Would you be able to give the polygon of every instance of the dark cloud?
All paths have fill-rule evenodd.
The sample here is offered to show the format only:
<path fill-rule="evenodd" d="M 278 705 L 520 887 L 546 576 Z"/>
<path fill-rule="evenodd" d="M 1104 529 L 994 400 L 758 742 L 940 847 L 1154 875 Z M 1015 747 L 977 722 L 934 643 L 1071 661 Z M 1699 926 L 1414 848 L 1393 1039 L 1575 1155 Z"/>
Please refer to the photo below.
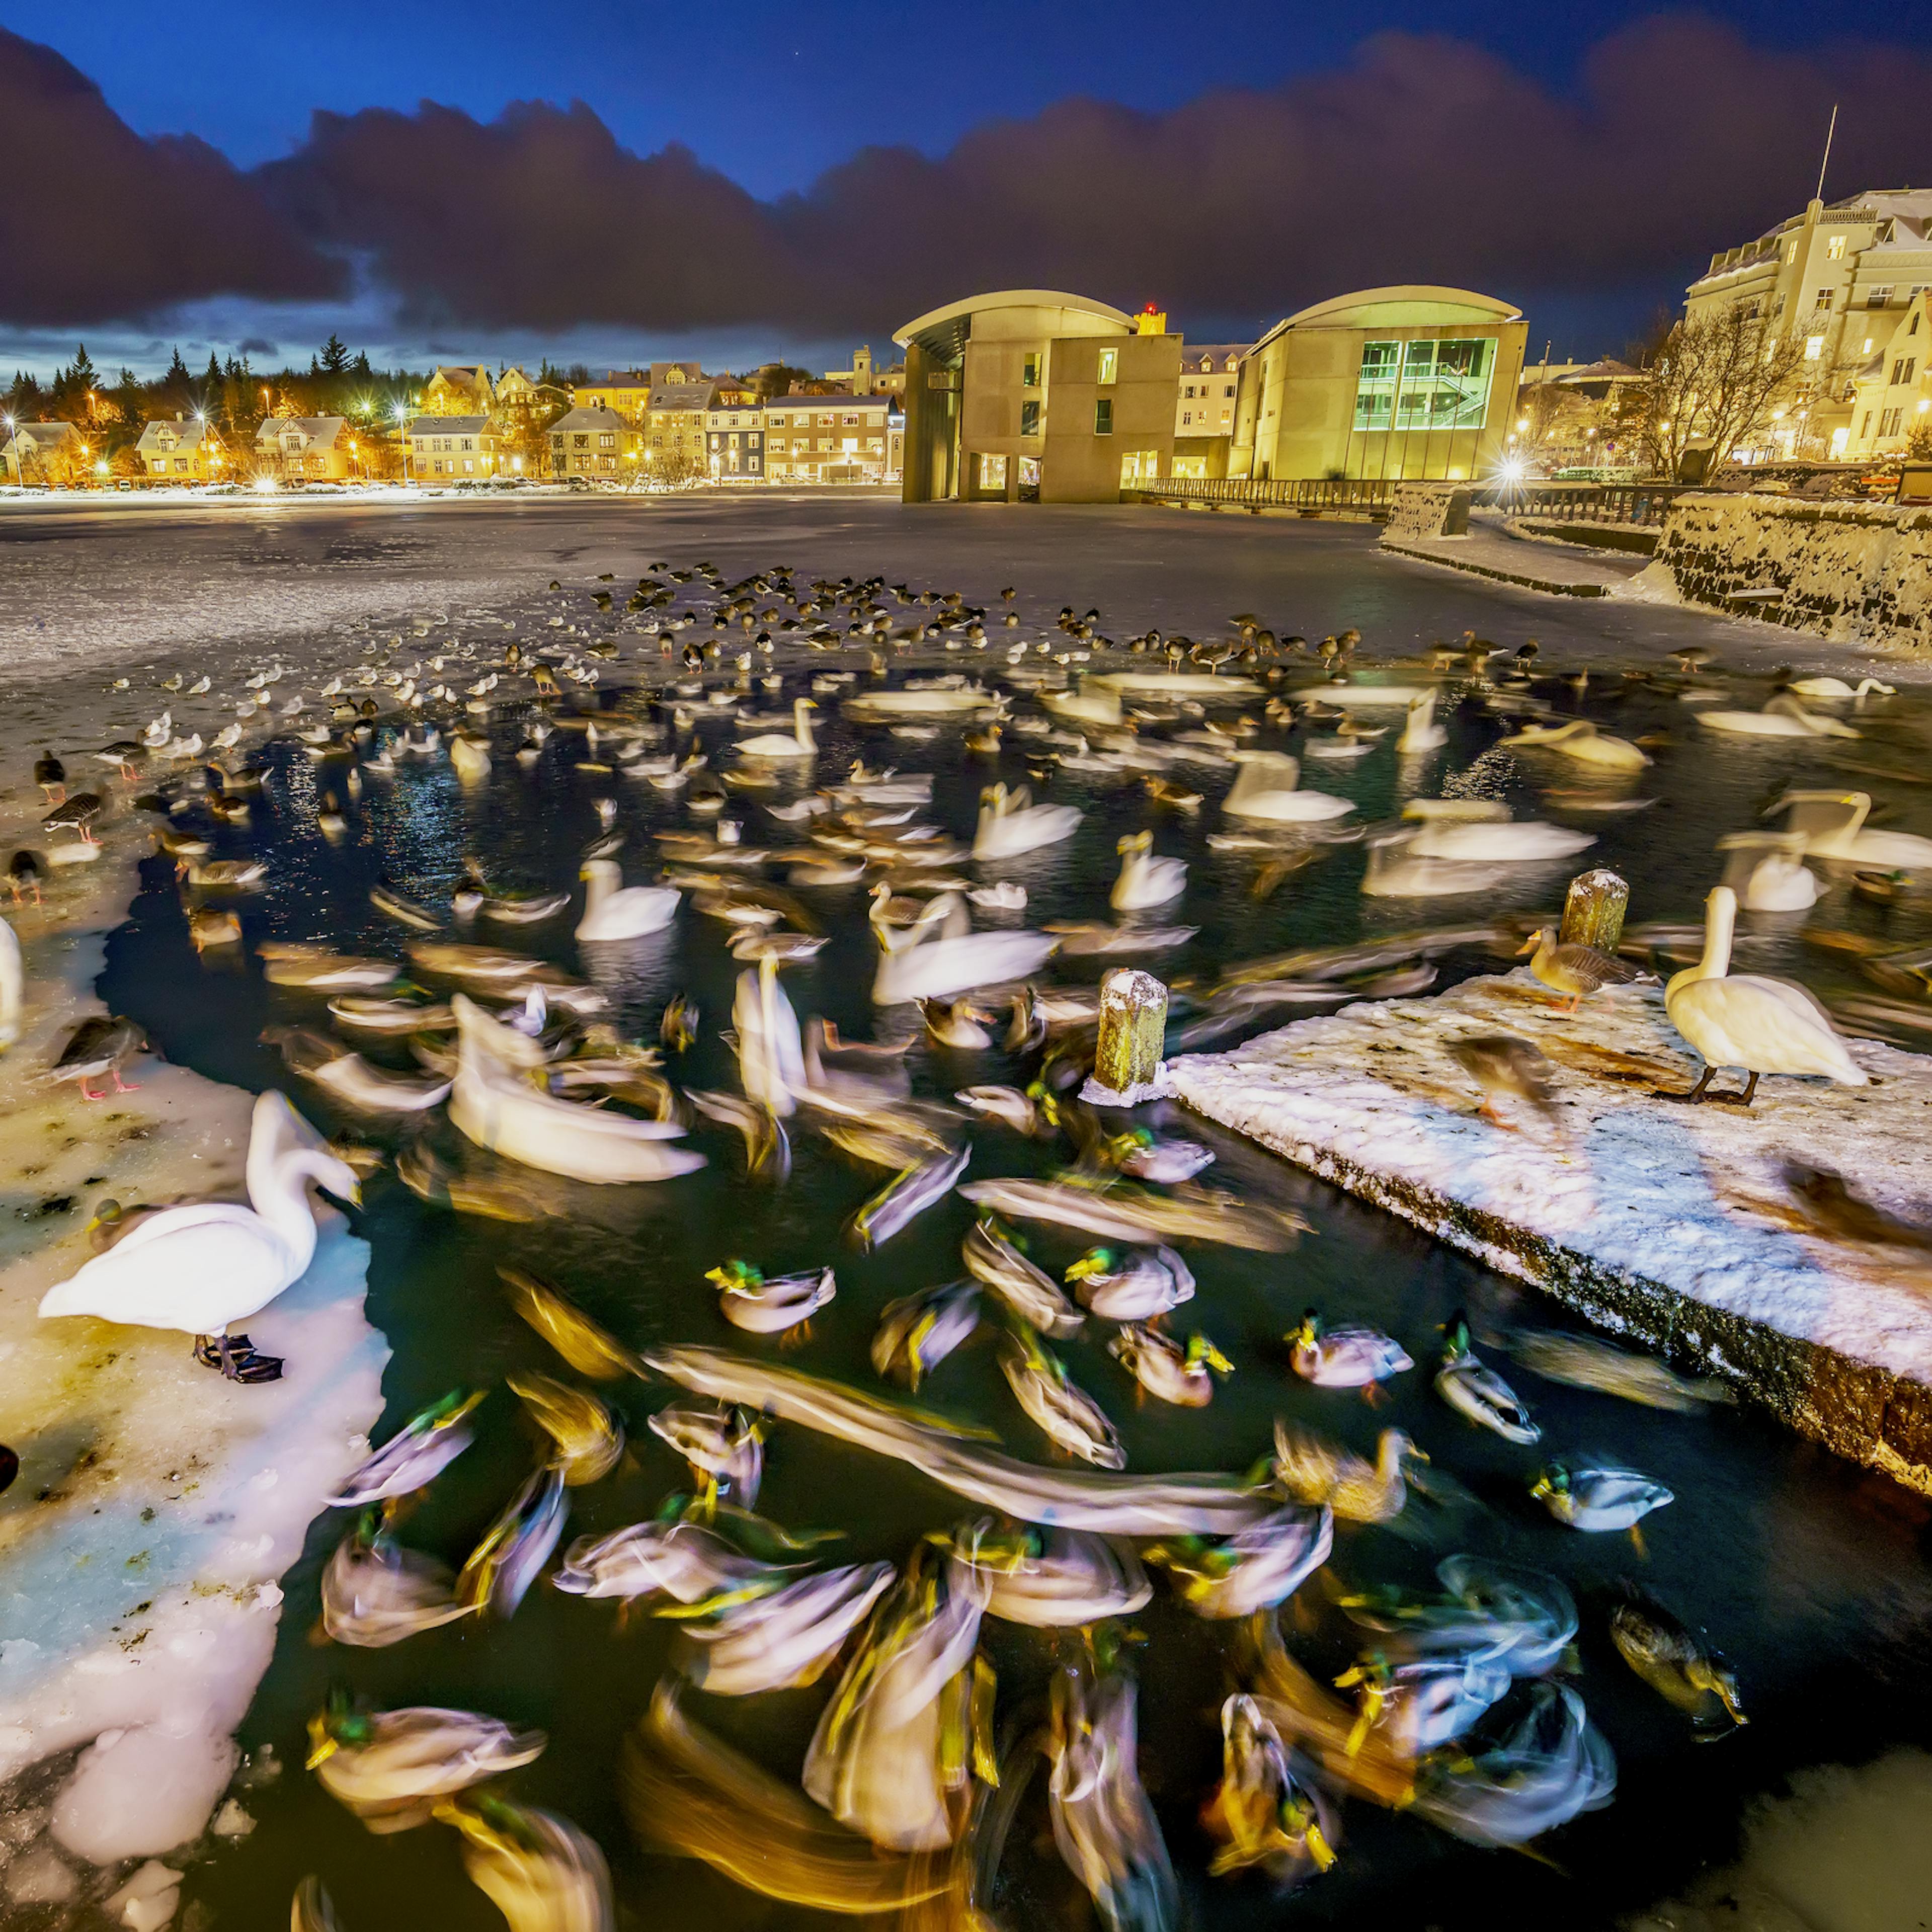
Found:
<path fill-rule="evenodd" d="M 0 316 L 20 324 L 82 324 L 150 313 L 182 300 L 224 292 L 274 298 L 329 297 L 346 284 L 343 268 L 295 230 L 250 180 L 208 146 L 190 136 L 140 137 L 115 114 L 94 85 L 53 50 L 0 30 Z"/>
<path fill-rule="evenodd" d="M 801 193 L 762 202 L 680 146 L 632 153 L 585 104 L 517 104 L 488 123 L 447 106 L 318 114 L 299 150 L 243 178 L 196 142 L 138 140 L 80 76 L 44 50 L 0 37 L 0 153 L 40 157 L 40 193 L 0 202 L 0 236 L 21 222 L 33 315 L 73 316 L 222 290 L 313 295 L 324 250 L 391 298 L 416 334 L 612 326 L 669 332 L 779 328 L 796 339 L 879 332 L 941 301 L 1003 285 L 1064 287 L 1134 306 L 1152 298 L 1183 321 L 1275 316 L 1322 296 L 1388 281 L 1438 280 L 1563 308 L 1674 301 L 1687 271 L 1802 206 L 1810 192 L 1829 104 L 1844 102 L 1828 192 L 1932 180 L 1932 58 L 1924 50 L 1843 42 L 1798 52 L 1766 50 L 1700 16 L 1651 19 L 1599 41 L 1563 91 L 1465 41 L 1404 34 L 1366 40 L 1346 66 L 1268 88 L 1220 91 L 1160 114 L 1074 98 L 1026 119 L 987 122 L 938 158 L 899 148 L 863 148 Z M 22 146 L 9 99 L 28 96 L 40 132 Z"/>

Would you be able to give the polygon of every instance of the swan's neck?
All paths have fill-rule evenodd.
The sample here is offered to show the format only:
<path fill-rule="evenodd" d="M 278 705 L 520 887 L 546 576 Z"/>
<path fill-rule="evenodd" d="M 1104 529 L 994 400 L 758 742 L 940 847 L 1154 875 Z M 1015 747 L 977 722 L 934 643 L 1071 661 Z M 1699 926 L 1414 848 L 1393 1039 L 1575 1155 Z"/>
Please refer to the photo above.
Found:
<path fill-rule="evenodd" d="M 1707 911 L 1704 949 L 1697 965 L 1673 976 L 1670 988 L 1707 979 L 1721 979 L 1727 976 L 1732 950 L 1735 919 L 1735 902 L 1726 896 L 1714 897 Z"/>
<path fill-rule="evenodd" d="M 609 898 L 614 887 L 610 876 L 599 868 L 591 870 L 586 880 L 586 914 L 594 914 Z"/>
<path fill-rule="evenodd" d="M 250 1184 L 251 1205 L 284 1241 L 296 1259 L 298 1274 L 305 1268 L 316 1245 L 316 1226 L 306 1193 L 310 1180 L 327 1178 L 338 1171 L 334 1158 L 320 1150 L 300 1148 L 289 1151 L 257 1186 Z"/>
<path fill-rule="evenodd" d="M 810 721 L 810 712 L 804 700 L 796 701 L 794 712 L 796 734 L 798 741 L 808 750 L 817 749 Z"/>

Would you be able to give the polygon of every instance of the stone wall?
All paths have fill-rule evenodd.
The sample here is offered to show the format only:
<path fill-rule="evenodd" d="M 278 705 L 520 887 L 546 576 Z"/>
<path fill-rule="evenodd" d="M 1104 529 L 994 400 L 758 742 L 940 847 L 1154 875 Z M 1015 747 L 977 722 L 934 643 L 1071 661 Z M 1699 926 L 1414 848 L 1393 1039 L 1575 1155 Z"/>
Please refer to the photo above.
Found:
<path fill-rule="evenodd" d="M 1751 494 L 1696 493 L 1678 496 L 1668 512 L 1656 555 L 1684 602 L 1740 613 L 1833 639 L 1932 653 L 1932 508 L 1857 503 L 1810 503 Z"/>
<path fill-rule="evenodd" d="M 1413 540 L 1468 534 L 1470 486 L 1466 483 L 1402 483 L 1396 488 L 1392 511 L 1383 531 L 1385 539 Z"/>

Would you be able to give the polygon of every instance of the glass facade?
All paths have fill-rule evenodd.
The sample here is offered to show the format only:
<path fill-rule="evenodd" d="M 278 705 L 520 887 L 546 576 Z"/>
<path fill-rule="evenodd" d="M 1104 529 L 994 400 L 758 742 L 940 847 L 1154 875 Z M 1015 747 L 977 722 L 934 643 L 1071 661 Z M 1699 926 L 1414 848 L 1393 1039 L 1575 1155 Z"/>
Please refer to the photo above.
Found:
<path fill-rule="evenodd" d="M 1352 425 L 1357 431 L 1450 431 L 1481 427 L 1486 413 L 1496 349 L 1492 338 L 1370 341 L 1364 344 Z"/>

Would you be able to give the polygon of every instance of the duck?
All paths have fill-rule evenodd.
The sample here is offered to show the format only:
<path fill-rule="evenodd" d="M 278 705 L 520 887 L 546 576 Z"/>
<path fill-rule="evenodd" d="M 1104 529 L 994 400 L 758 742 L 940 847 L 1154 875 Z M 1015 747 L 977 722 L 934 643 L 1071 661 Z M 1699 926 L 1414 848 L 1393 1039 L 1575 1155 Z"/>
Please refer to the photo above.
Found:
<path fill-rule="evenodd" d="M 1609 1613 L 1611 1640 L 1625 1661 L 1643 1681 L 1692 1718 L 1694 1732 L 1701 1742 L 1725 1736 L 1749 1721 L 1742 1707 L 1736 1677 L 1722 1656 L 1654 1597 L 1633 1586 Z"/>
<path fill-rule="evenodd" d="M 236 1382 L 264 1382 L 280 1378 L 281 1361 L 254 1353 L 246 1338 L 226 1331 L 268 1305 L 306 1272 L 316 1249 L 318 1228 L 306 1194 L 312 1184 L 352 1204 L 361 1200 L 357 1178 L 278 1090 L 262 1094 L 254 1107 L 246 1172 L 249 1204 L 208 1202 L 173 1208 L 144 1219 L 125 1238 L 44 1295 L 38 1310 L 43 1319 L 83 1315 L 116 1322 L 185 1330 L 194 1338 L 196 1359 Z"/>
<path fill-rule="evenodd" d="M 813 699 L 801 697 L 794 702 L 794 735 L 788 736 L 778 733 L 761 734 L 740 742 L 739 752 L 746 758 L 766 760 L 777 759 L 800 760 L 814 757 L 818 748 L 811 725 L 811 713 L 818 708 Z"/>
<path fill-rule="evenodd" d="M 1334 1863 L 1338 1808 L 1317 1781 L 1296 1771 L 1296 1763 L 1276 1728 L 1251 1696 L 1237 1694 L 1226 1699 L 1221 1715 L 1224 1741 L 1222 1777 L 1202 1810 L 1202 1823 L 1219 1846 L 1208 1870 L 1219 1877 L 1258 1866 L 1277 1885 L 1286 1888 L 1309 1872 L 1323 1873 Z"/>
<path fill-rule="evenodd" d="M 49 806 L 58 806 L 65 800 L 66 771 L 62 760 L 49 748 L 45 748 L 35 760 L 33 770 L 34 782 L 43 789 L 45 802 Z"/>
<path fill-rule="evenodd" d="M 1168 1570 L 1178 1594 L 1191 1612 L 1204 1619 L 1232 1619 L 1250 1616 L 1283 1603 L 1328 1559 L 1333 1546 L 1333 1511 L 1288 1504 L 1234 1534 L 1219 1538 L 1191 1535 L 1176 1537 L 1144 1549 L 1144 1559 Z"/>
<path fill-rule="evenodd" d="M 424 1488 L 474 1443 L 475 1430 L 467 1418 L 484 1398 L 482 1390 L 466 1394 L 453 1391 L 422 1409 L 346 1477 L 329 1502 L 334 1507 L 361 1507 L 416 1492 Z"/>
<path fill-rule="evenodd" d="M 1059 1340 L 1078 1334 L 1086 1318 L 1046 1274 L 1024 1255 L 998 1222 L 989 1217 L 977 1221 L 962 1244 L 962 1258 L 970 1275 L 993 1292 L 994 1295 L 1031 1330 L 1040 1330 Z"/>
<path fill-rule="evenodd" d="M 754 1264 L 734 1258 L 707 1271 L 705 1277 L 720 1288 L 722 1312 L 733 1324 L 752 1334 L 783 1334 L 801 1328 L 836 1296 L 836 1276 L 831 1267 L 767 1279 Z"/>
<path fill-rule="evenodd" d="M 1412 1360 L 1394 1339 L 1370 1328 L 1349 1328 L 1326 1331 L 1317 1310 L 1307 1308 L 1300 1326 L 1287 1337 L 1292 1349 L 1292 1365 L 1297 1374 L 1317 1386 L 1332 1388 L 1369 1388 L 1414 1366 Z"/>
<path fill-rule="evenodd" d="M 1436 694 L 1432 690 L 1412 700 L 1407 707 L 1404 728 L 1398 740 L 1396 748 L 1399 756 L 1414 756 L 1441 748 L 1447 741 L 1447 730 L 1434 719 Z"/>
<path fill-rule="evenodd" d="M 1002 1371 L 1021 1406 L 1058 1448 L 1102 1469 L 1117 1471 L 1124 1468 L 1127 1457 L 1115 1427 L 1096 1402 L 1071 1381 L 1062 1362 L 1042 1348 L 1031 1330 L 1023 1325 L 1002 1338 L 999 1358 Z"/>
<path fill-rule="evenodd" d="M 1833 718 L 1808 710 L 1795 696 L 1783 692 L 1773 696 L 1760 711 L 1700 710 L 1694 714 L 1699 723 L 1707 728 L 1728 734 L 1794 738 L 1833 737 L 1856 740 L 1863 734 Z"/>
<path fill-rule="evenodd" d="M 1560 726 L 1528 725 L 1500 742 L 1504 749 L 1542 748 L 1579 763 L 1610 771 L 1637 771 L 1648 766 L 1652 760 L 1638 746 L 1624 739 L 1602 732 L 1593 720 L 1576 719 Z"/>
<path fill-rule="evenodd" d="M 1187 868 L 1184 860 L 1153 854 L 1151 832 L 1143 831 L 1121 838 L 1116 846 L 1124 862 L 1109 898 L 1109 904 L 1115 910 L 1125 911 L 1143 909 L 1168 904 L 1180 895 L 1186 887 Z"/>
<path fill-rule="evenodd" d="M 1575 1467 L 1554 1460 L 1538 1474 L 1529 1492 L 1558 1522 L 1584 1532 L 1612 1532 L 1633 1529 L 1643 1516 L 1675 1500 L 1672 1490 L 1641 1473 L 1625 1468 L 1585 1466 Z"/>
<path fill-rule="evenodd" d="M 1225 753 L 1238 767 L 1235 783 L 1221 803 L 1223 814 L 1286 824 L 1318 822 L 1342 816 L 1357 808 L 1352 802 L 1330 795 L 1298 789 L 1300 763 L 1289 754 L 1238 747 Z"/>
<path fill-rule="evenodd" d="M 124 1082 L 121 1071 L 128 1060 L 146 1046 L 140 1028 L 126 1018 L 97 1014 L 80 1022 L 70 1036 L 48 1077 L 56 1080 L 76 1080 L 82 1101 L 92 1102 L 106 1097 L 89 1090 L 92 1082 L 111 1077 L 116 1094 L 136 1090 L 136 1084 Z"/>
<path fill-rule="evenodd" d="M 354 1712 L 344 1699 L 310 1721 L 308 1766 L 327 1792 L 376 1834 L 393 1833 L 428 1822 L 438 1802 L 471 1786 L 532 1762 L 547 1747 L 542 1731 L 518 1732 L 494 1718 L 460 1709 L 413 1706 L 376 1712 Z"/>
<path fill-rule="evenodd" d="M 1232 1374 L 1233 1364 L 1207 1336 L 1196 1333 L 1183 1344 L 1146 1326 L 1129 1322 L 1107 1343 L 1108 1350 L 1129 1372 L 1142 1389 L 1160 1400 L 1178 1406 L 1197 1408 L 1206 1406 L 1212 1398 L 1214 1374 Z"/>
<path fill-rule="evenodd" d="M 748 1410 L 720 1403 L 710 1408 L 676 1405 L 657 1412 L 647 1419 L 650 1430 L 686 1461 L 712 1502 L 723 1492 L 740 1508 L 754 1509 L 762 1480 L 764 1426 L 760 1418 Z"/>
<path fill-rule="evenodd" d="M 1706 1064 L 1694 1088 L 1676 1098 L 1694 1103 L 1712 1098 L 1749 1107 L 1763 1073 L 1823 1078 L 1854 1088 L 1868 1084 L 1868 1076 L 1852 1058 L 1822 1005 L 1808 990 L 1791 982 L 1767 976 L 1730 975 L 1729 968 L 1737 904 L 1732 890 L 1720 884 L 1708 897 L 1705 945 L 1700 962 L 1673 976 L 1666 987 L 1664 1009 L 1672 1025 Z M 1715 1073 L 1724 1066 L 1738 1066 L 1749 1076 L 1740 1094 L 1710 1095 L 1707 1090 Z"/>
<path fill-rule="evenodd" d="M 1527 1104 L 1553 1125 L 1558 1120 L 1549 1082 L 1550 1062 L 1532 1043 L 1511 1035 L 1471 1036 L 1449 1043 L 1445 1051 L 1483 1089 L 1484 1098 L 1478 1111 L 1483 1117 L 1506 1129 L 1513 1126 L 1496 1112 L 1496 1100 L 1504 1097 Z"/>
<path fill-rule="evenodd" d="M 1518 950 L 1517 956 L 1533 953 L 1529 969 L 1534 978 L 1552 990 L 1569 996 L 1570 1005 L 1562 1010 L 1574 1014 L 1584 998 L 1610 985 L 1631 984 L 1646 976 L 1626 962 L 1586 945 L 1561 944 L 1556 926 L 1546 926 L 1531 934 Z"/>
<path fill-rule="evenodd" d="M 643 937 L 662 931 L 673 921 L 682 896 L 674 887 L 622 886 L 621 868 L 615 861 L 604 857 L 585 860 L 579 874 L 586 884 L 586 909 L 574 933 L 580 942 L 596 943 Z"/>
<path fill-rule="evenodd" d="M 1501 1377 L 1481 1362 L 1473 1352 L 1466 1317 L 1459 1310 L 1449 1322 L 1441 1366 L 1435 1378 L 1435 1388 L 1448 1405 L 1470 1420 L 1510 1442 L 1526 1445 L 1539 1441 L 1542 1431 L 1532 1420 L 1525 1405 Z"/>
<path fill-rule="evenodd" d="M 1094 1247 L 1066 1270 L 1065 1278 L 1080 1302 L 1102 1319 L 1132 1322 L 1158 1319 L 1195 1295 L 1195 1279 L 1179 1255 L 1165 1246 L 1130 1250 L 1123 1256 L 1106 1247 Z"/>
<path fill-rule="evenodd" d="M 1402 1513 L 1407 1499 L 1406 1467 L 1412 1460 L 1427 1460 L 1403 1431 L 1391 1429 L 1381 1432 L 1374 1462 L 1277 1419 L 1274 1430 L 1274 1450 L 1268 1466 L 1271 1485 L 1290 1500 L 1308 1506 L 1327 1505 L 1337 1518 L 1364 1523 L 1384 1523 Z"/>
<path fill-rule="evenodd" d="M 1010 790 L 1002 782 L 982 790 L 972 854 L 975 860 L 1006 859 L 1064 841 L 1073 835 L 1084 817 L 1079 808 L 1066 806 L 1032 804 L 1030 791 L 1024 786 Z"/>

